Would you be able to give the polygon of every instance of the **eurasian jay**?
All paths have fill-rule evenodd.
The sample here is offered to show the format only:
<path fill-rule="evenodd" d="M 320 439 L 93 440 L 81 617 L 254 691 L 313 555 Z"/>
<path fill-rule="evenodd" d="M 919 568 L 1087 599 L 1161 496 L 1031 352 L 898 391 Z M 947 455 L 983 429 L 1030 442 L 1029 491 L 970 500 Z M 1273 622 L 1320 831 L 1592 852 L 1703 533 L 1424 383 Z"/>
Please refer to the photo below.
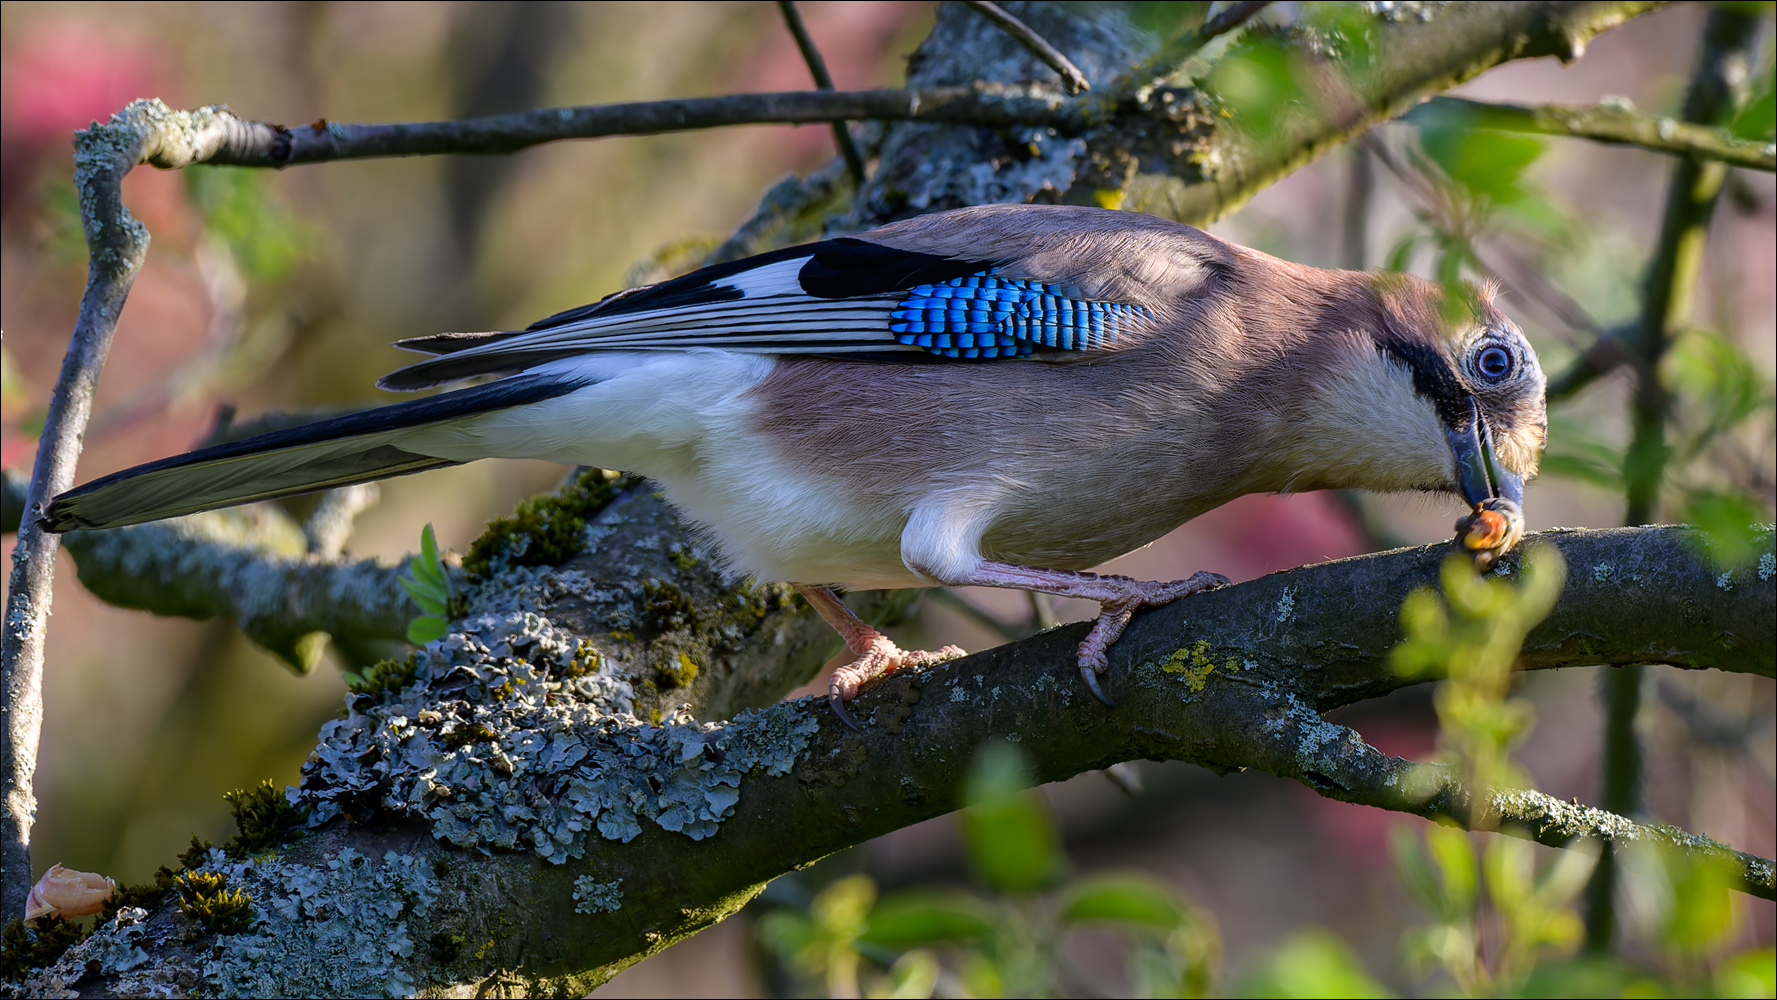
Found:
<path fill-rule="evenodd" d="M 683 515 L 710 532 L 736 574 L 793 582 L 857 657 L 833 673 L 829 700 L 838 714 L 870 676 L 961 652 L 906 652 L 851 613 L 831 589 L 977 585 L 1026 589 L 1099 601 L 1103 611 L 1079 650 L 1079 671 L 1096 696 L 1106 652 L 1135 613 L 1227 582 L 1211 572 L 1164 584 L 1089 573 L 1084 570 L 1148 543 L 1189 519 L 1243 494 L 1330 489 L 1454 491 L 1473 508 L 1457 531 L 1484 564 L 1522 536 L 1522 478 L 1534 473 L 1545 438 L 1544 377 L 1532 348 L 1484 288 L 1451 303 L 1442 287 L 1403 274 L 1328 270 L 1294 264 L 1154 216 L 1077 207 L 994 204 L 926 215 L 867 232 L 715 265 L 553 315 L 521 331 L 434 335 L 398 345 L 435 356 L 381 378 L 383 389 L 418 390 L 491 375 L 496 381 L 210 447 L 113 474 L 56 497 L 42 519 L 49 531 L 124 525 L 502 456 L 629 470 L 654 480 Z"/>

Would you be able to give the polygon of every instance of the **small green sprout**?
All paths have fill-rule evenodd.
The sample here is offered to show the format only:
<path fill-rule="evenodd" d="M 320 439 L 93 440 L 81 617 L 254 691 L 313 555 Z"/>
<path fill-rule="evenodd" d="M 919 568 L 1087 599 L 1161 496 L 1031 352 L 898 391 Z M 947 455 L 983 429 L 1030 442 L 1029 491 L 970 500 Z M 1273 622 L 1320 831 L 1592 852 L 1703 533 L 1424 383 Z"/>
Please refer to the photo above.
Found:
<path fill-rule="evenodd" d="M 449 582 L 439 555 L 432 524 L 428 523 L 422 531 L 420 552 L 411 559 L 399 582 L 423 613 L 411 621 L 407 630 L 407 640 L 416 645 L 422 645 L 444 636 L 447 632 L 450 594 Z"/>

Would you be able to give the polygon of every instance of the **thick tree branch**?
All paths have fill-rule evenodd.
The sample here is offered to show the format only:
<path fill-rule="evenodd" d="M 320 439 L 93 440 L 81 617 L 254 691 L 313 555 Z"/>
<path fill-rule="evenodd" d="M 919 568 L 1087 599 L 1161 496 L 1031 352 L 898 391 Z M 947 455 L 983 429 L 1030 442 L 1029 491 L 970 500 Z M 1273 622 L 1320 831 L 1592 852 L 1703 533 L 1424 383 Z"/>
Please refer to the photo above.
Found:
<path fill-rule="evenodd" d="M 1375 17 L 1364 26 L 1363 44 L 1329 44 L 1324 32 L 1300 27 L 1280 37 L 1249 35 L 1256 45 L 1281 45 L 1289 59 L 1300 95 L 1280 94 L 1287 102 L 1267 129 L 1249 129 L 1237 120 L 1204 149 L 1188 151 L 1187 162 L 1158 172 L 1149 163 L 1129 170 L 1125 206 L 1202 225 L 1228 214 L 1260 190 L 1376 124 L 1396 117 L 1430 97 L 1503 62 L 1552 55 L 1569 62 L 1580 57 L 1592 36 L 1661 4 L 1636 2 L 1477 2 L 1424 8 Z M 1128 77 L 1112 90 L 1130 95 L 1140 106 L 1167 94 L 1147 77 Z"/>
<path fill-rule="evenodd" d="M 1572 136 L 1606 143 L 1634 145 L 1658 151 L 1720 161 L 1729 165 L 1769 172 L 1777 169 L 1777 143 L 1741 140 L 1722 128 L 1667 117 L 1642 114 L 1623 104 L 1528 106 L 1480 102 L 1450 97 L 1436 97 L 1408 117 L 1424 114 L 1457 117 L 1472 127 L 1539 134 Z"/>
<path fill-rule="evenodd" d="M 854 706 L 864 732 L 848 732 L 813 698 L 700 729 L 680 716 L 647 725 L 645 705 L 681 700 L 704 718 L 769 701 L 825 655 L 813 614 L 798 605 L 743 609 L 719 583 L 699 584 L 696 558 L 672 560 L 683 531 L 649 492 L 623 493 L 592 520 L 601 548 L 550 573 L 502 577 L 476 593 L 469 614 L 403 691 L 353 699 L 351 718 L 330 726 L 304 774 L 302 801 L 369 821 L 335 820 L 276 860 L 211 863 L 251 894 L 277 949 L 252 935 L 184 943 L 175 911 L 104 931 L 27 988 L 46 989 L 79 977 L 131 935 L 147 956 L 132 968 L 101 968 L 107 988 L 141 995 L 177 977 L 205 949 L 205 983 L 269 993 L 297 992 L 328 961 L 333 984 L 367 988 L 398 972 L 410 988 L 457 989 L 519 976 L 533 992 L 588 988 L 642 957 L 733 912 L 772 878 L 834 851 L 956 808 L 972 748 L 993 737 L 1022 743 L 1044 782 L 1138 758 L 1190 760 L 1221 771 L 1252 767 L 1299 780 L 1330 797 L 1451 820 L 1469 817 L 1468 794 L 1447 771 L 1385 756 L 1319 713 L 1411 683 L 1388 665 L 1403 597 L 1436 581 L 1446 544 L 1308 566 L 1188 599 L 1140 616 L 1113 650 L 1108 688 L 1124 707 L 1108 710 L 1079 687 L 1073 663 L 1083 624 L 868 685 Z M 1557 545 L 1570 568 L 1567 587 L 1550 618 L 1531 633 L 1522 658 L 1529 669 L 1650 661 L 1771 675 L 1777 642 L 1777 561 L 1767 532 L 1752 563 L 1724 571 L 1712 566 L 1689 528 L 1550 532 L 1531 541 Z M 1772 897 L 1771 863 L 1697 838 L 1522 791 L 1496 791 L 1480 823 L 1547 844 L 1657 842 L 1732 865 L 1745 891 Z M 531 838 L 633 768 L 652 780 L 608 804 L 571 839 Z M 644 703 L 644 682 L 694 655 L 718 678 Z M 411 953 L 390 964 L 392 917 L 351 924 L 353 907 L 381 906 L 386 894 Z M 669 584 L 685 596 L 678 627 L 642 624 Z M 760 682 L 761 651 L 795 649 L 801 666 Z M 604 664 L 577 690 L 550 649 Z M 512 796 L 510 810 L 464 826 L 454 815 L 481 816 L 489 796 Z M 324 951 L 347 932 L 364 937 L 358 955 Z M 528 685 L 551 675 L 560 683 L 525 707 Z M 297 885 L 309 894 L 308 911 L 278 909 Z M 724 648 L 719 637 L 744 622 L 745 638 Z M 581 701 L 571 691 L 596 689 L 608 694 Z M 1495 572 L 1516 573 L 1516 553 Z"/>

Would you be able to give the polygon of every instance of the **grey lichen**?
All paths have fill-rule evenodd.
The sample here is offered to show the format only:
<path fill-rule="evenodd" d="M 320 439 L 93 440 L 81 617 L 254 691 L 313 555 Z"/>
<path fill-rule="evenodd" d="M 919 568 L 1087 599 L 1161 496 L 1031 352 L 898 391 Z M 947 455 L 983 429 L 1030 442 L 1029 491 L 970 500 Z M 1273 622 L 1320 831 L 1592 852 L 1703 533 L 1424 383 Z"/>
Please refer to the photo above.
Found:
<path fill-rule="evenodd" d="M 601 596 L 584 574 L 518 567 L 494 574 L 471 593 L 471 605 L 482 610 L 415 654 L 413 684 L 383 697 L 353 696 L 346 718 L 326 724 L 294 797 L 312 808 L 312 826 L 345 814 L 361 817 L 380 811 L 428 820 L 434 836 L 463 847 L 529 849 L 555 864 L 583 856 L 589 836 L 629 842 L 650 822 L 697 840 L 710 836 L 734 809 L 745 774 L 785 774 L 818 726 L 803 705 L 789 704 L 740 713 L 726 725 L 700 724 L 682 711 L 651 721 L 635 716 L 636 693 L 618 656 L 586 655 L 578 638 L 535 610 L 565 590 L 588 602 Z"/>
<path fill-rule="evenodd" d="M 265 858 L 229 865 L 218 851 L 206 867 L 228 875 L 230 883 L 244 886 L 257 902 L 255 925 L 246 933 L 219 937 L 201 971 L 202 993 L 224 996 L 313 996 L 318 995 L 409 996 L 417 986 L 409 967 L 416 943 L 408 934 L 408 920 L 425 914 L 440 890 L 428 864 L 419 858 L 387 851 L 380 864 L 347 847 L 320 867 Z"/>
<path fill-rule="evenodd" d="M 208 861 L 194 871 L 219 876 L 253 896 L 253 923 L 239 934 L 210 934 L 182 919 L 153 918 L 141 909 L 127 907 L 23 986 L 28 995 L 74 996 L 83 977 L 111 976 L 110 994 L 134 996 L 412 996 L 418 987 L 409 921 L 424 916 L 439 895 L 439 885 L 425 860 L 389 851 L 379 863 L 346 846 L 320 866 L 289 862 L 270 855 L 234 863 L 220 850 L 211 850 Z M 183 960 L 168 960 L 180 943 L 207 942 Z"/>
<path fill-rule="evenodd" d="M 601 882 L 588 875 L 576 877 L 572 897 L 576 900 L 575 913 L 592 914 L 603 912 L 615 912 L 621 908 L 623 896 L 620 887 L 623 882 L 622 878 Z"/>

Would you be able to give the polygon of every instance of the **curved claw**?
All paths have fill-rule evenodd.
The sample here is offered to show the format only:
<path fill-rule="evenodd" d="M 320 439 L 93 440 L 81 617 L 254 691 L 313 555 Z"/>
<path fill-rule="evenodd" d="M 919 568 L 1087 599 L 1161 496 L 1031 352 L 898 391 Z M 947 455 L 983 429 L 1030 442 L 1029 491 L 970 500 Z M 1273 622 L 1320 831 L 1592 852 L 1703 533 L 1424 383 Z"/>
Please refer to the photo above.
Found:
<path fill-rule="evenodd" d="M 828 701 L 831 709 L 844 725 L 855 732 L 861 732 L 860 727 L 849 717 L 844 708 L 844 703 L 839 692 L 835 690 L 829 693 Z"/>
<path fill-rule="evenodd" d="M 1081 666 L 1080 672 L 1084 682 L 1096 699 L 1105 705 L 1112 708 L 1120 708 L 1119 703 L 1109 697 L 1101 690 L 1098 680 L 1098 672 L 1090 666 Z"/>

